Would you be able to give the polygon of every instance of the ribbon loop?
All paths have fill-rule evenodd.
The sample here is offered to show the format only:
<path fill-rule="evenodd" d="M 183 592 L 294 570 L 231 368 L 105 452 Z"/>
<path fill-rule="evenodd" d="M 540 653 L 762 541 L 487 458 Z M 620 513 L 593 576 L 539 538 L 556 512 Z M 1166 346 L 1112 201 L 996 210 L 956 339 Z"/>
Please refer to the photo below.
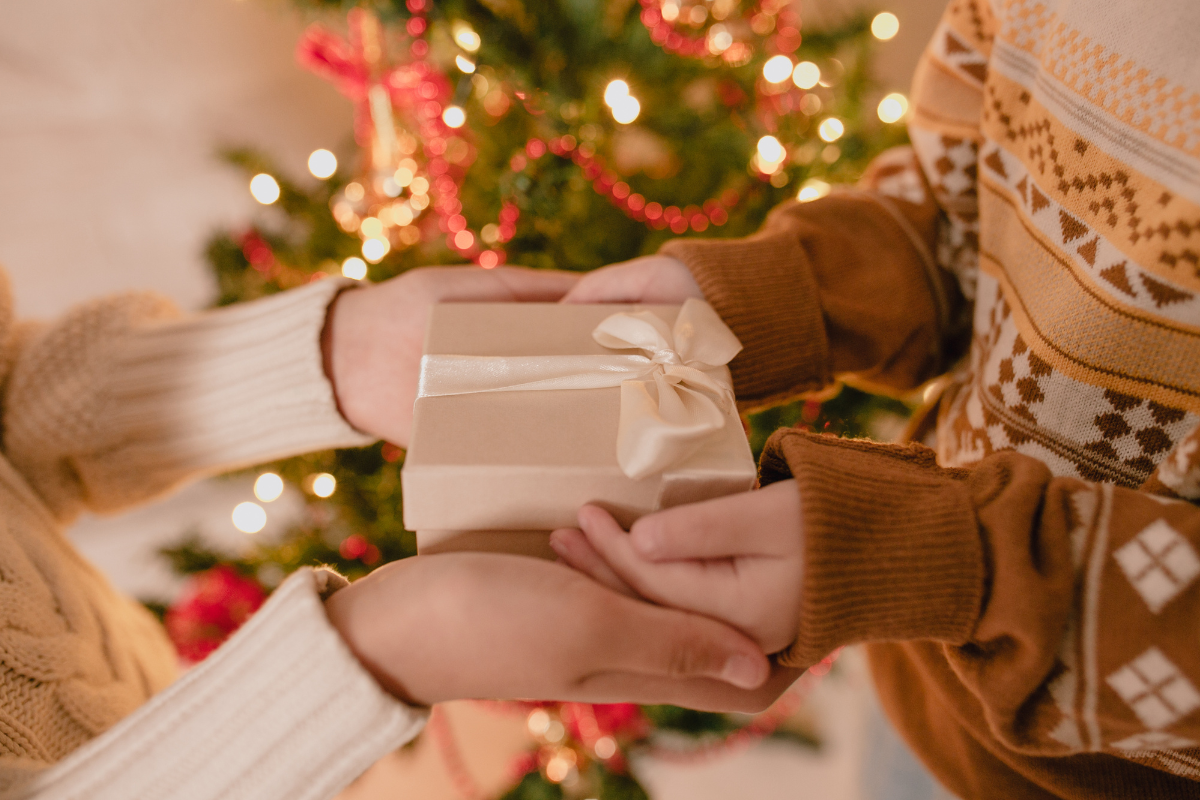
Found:
<path fill-rule="evenodd" d="M 672 328 L 651 312 L 623 312 L 608 316 L 593 332 L 593 339 L 608 350 L 637 350 L 642 354 L 514 357 L 431 355 L 423 357 L 418 395 L 424 397 L 499 391 L 528 391 L 562 389 L 622 388 L 616 450 L 618 463 L 628 477 L 638 479 L 668 470 L 694 452 L 709 436 L 724 427 L 735 400 L 727 365 L 743 346 L 710 306 L 692 298 L 684 303 Z"/>

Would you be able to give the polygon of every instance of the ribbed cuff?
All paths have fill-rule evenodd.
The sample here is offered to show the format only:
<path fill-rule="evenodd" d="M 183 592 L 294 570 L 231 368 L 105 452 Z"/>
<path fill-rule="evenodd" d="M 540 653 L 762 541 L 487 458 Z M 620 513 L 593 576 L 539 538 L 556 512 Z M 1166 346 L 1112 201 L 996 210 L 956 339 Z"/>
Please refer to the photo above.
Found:
<path fill-rule="evenodd" d="M 353 655 L 329 622 L 319 596 L 315 572 L 306 569 L 287 580 L 249 622 L 216 652 L 130 716 L 33 779 L 16 797 L 101 800 L 324 800 L 333 796 L 382 756 L 417 735 L 428 714 L 406 706 L 385 693 Z"/>
<path fill-rule="evenodd" d="M 829 382 L 828 346 L 816 278 L 796 234 L 783 231 L 766 231 L 741 240 L 679 239 L 667 242 L 658 252 L 681 261 L 690 269 L 706 298 L 742 342 L 744 349 L 730 364 L 739 405 L 745 409 L 770 404 L 806 391 L 818 390 Z"/>
<path fill-rule="evenodd" d="M 777 431 L 768 442 L 762 458 L 763 484 L 794 477 L 800 492 L 805 565 L 800 626 L 796 642 L 778 658 L 785 665 L 807 667 L 841 645 L 867 641 L 936 640 L 956 644 L 967 641 L 980 614 L 986 576 L 983 546 L 968 488 L 957 473 L 937 467 L 932 450 L 917 445 L 895 446 L 840 439 L 790 429 Z"/>
<path fill-rule="evenodd" d="M 106 426 L 120 433 L 122 451 L 147 472 L 194 472 L 250 465 L 314 450 L 365 445 L 373 440 L 352 428 L 339 413 L 331 383 L 324 373 L 320 340 L 329 304 L 338 292 L 354 282 L 327 280 L 272 296 L 140 330 L 122 344 L 110 384 L 111 410 Z"/>

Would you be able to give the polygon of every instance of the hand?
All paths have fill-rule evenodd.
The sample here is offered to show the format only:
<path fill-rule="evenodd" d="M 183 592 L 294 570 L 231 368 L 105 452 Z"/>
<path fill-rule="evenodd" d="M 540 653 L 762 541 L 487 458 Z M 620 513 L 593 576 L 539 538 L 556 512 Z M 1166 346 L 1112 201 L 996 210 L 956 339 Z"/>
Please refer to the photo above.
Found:
<path fill-rule="evenodd" d="M 590 303 L 630 302 L 652 304 L 680 304 L 690 298 L 704 299 L 703 294 L 687 267 L 677 259 L 657 255 L 638 258 L 605 267 L 585 274 L 565 296 L 563 302 Z"/>
<path fill-rule="evenodd" d="M 416 396 L 420 362 L 430 306 L 442 302 L 557 301 L 579 278 L 571 273 L 508 267 L 486 270 L 476 267 L 431 267 L 412 270 L 385 282 L 344 292 L 333 303 L 324 334 L 327 365 L 341 411 L 349 423 L 362 432 L 408 447 L 413 406 Z"/>
<path fill-rule="evenodd" d="M 329 616 L 352 650 L 387 690 L 409 702 L 428 704 L 457 698 L 523 698 L 568 701 L 666 703 L 713 710 L 762 710 L 788 687 L 799 673 L 772 667 L 761 650 L 743 635 L 725 625 L 695 614 L 662 608 L 619 595 L 561 564 L 519 556 L 476 553 L 455 553 L 412 558 L 389 564 L 332 596 L 325 605 Z"/>
<path fill-rule="evenodd" d="M 631 592 L 660 604 L 696 612 L 724 621 L 745 632 L 768 653 L 778 652 L 795 641 L 799 625 L 803 567 L 803 536 L 800 520 L 800 498 L 794 480 L 775 483 L 763 489 L 669 509 L 638 519 L 627 535 L 605 510 L 587 505 L 579 513 L 580 529 L 561 529 L 551 535 L 551 545 L 563 561 L 617 591 Z"/>

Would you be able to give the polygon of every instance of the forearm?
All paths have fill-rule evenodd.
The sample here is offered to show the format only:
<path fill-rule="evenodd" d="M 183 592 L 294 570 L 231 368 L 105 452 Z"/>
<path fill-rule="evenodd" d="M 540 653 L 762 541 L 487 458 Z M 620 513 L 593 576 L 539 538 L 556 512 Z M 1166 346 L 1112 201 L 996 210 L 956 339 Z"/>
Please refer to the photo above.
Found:
<path fill-rule="evenodd" d="M 95 305 L 91 315 L 76 314 L 28 345 L 19 359 L 5 399 L 6 453 L 60 517 L 68 517 L 84 506 L 108 511 L 155 495 L 190 477 L 214 473 L 312 450 L 362 445 L 370 441 L 342 419 L 322 362 L 320 340 L 327 309 L 342 282 L 328 281 L 261 300 L 182 318 L 164 312 L 129 314 L 117 325 L 103 325 L 120 301 Z M 63 375 L 64 353 L 79 363 Z"/>
<path fill-rule="evenodd" d="M 1200 619 L 1200 509 L 1185 502 L 1166 502 L 1141 492 L 1055 476 L 1038 460 L 1011 452 L 993 455 L 971 470 L 941 470 L 926 448 L 883 446 L 787 431 L 776 434 L 763 458 L 764 482 L 795 476 L 801 497 L 806 562 L 799 638 L 783 660 L 792 665 L 808 665 L 835 647 L 855 641 L 900 641 L 938 643 L 913 650 L 937 661 L 923 672 L 949 684 L 929 691 L 981 707 L 992 736 L 1014 751 L 1062 756 L 1088 750 L 1108 750 L 1119 754 L 1164 742 L 1199 739 L 1200 663 L 1192 640 Z M 1079 710 L 1091 704 L 1086 721 Z"/>
<path fill-rule="evenodd" d="M 384 691 L 353 656 L 327 618 L 320 597 L 320 574 L 306 569 L 287 581 L 258 613 L 219 650 L 120 723 L 32 779 L 12 796 L 16 800 L 65 800 L 72 797 L 93 800 L 322 800 L 333 796 L 379 758 L 418 734 L 427 713 L 401 704 Z"/>
<path fill-rule="evenodd" d="M 864 381 L 897 389 L 911 388 L 936 372 L 943 362 L 942 348 L 961 301 L 951 279 L 935 266 L 932 255 L 937 212 L 931 201 L 922 205 L 884 196 L 874 191 L 848 190 L 808 203 L 787 203 L 773 211 L 762 231 L 743 240 L 674 240 L 660 251 L 686 263 L 709 301 L 744 343 L 746 349 L 730 364 L 739 400 L 747 407 L 763 405 L 824 386 L 839 375 L 853 373 Z"/>

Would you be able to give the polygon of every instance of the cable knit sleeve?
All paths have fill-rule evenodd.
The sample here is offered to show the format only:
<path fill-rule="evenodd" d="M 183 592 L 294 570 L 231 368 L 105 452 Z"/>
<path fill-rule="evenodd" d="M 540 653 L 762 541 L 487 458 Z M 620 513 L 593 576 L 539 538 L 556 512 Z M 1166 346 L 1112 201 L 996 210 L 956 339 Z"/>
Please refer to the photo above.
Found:
<path fill-rule="evenodd" d="M 19 346 L 4 398 L 4 448 L 7 456 L 61 520 L 85 508 L 108 512 L 153 496 L 187 479 L 317 449 L 360 446 L 371 440 L 350 427 L 340 415 L 321 361 L 320 338 L 329 302 L 346 283 L 330 280 L 244 304 L 190 316 L 180 316 L 170 303 L 152 294 L 125 295 L 83 305 L 52 326 L 24 327 L 17 337 Z"/>
<path fill-rule="evenodd" d="M 242 629 L 212 655 L 136 711 L 53 766 L 31 775 L 7 800 L 328 800 L 382 756 L 414 737 L 422 729 L 428 712 L 403 705 L 385 692 L 355 658 L 326 617 L 320 594 L 332 573 L 304 569 L 284 583 Z"/>

